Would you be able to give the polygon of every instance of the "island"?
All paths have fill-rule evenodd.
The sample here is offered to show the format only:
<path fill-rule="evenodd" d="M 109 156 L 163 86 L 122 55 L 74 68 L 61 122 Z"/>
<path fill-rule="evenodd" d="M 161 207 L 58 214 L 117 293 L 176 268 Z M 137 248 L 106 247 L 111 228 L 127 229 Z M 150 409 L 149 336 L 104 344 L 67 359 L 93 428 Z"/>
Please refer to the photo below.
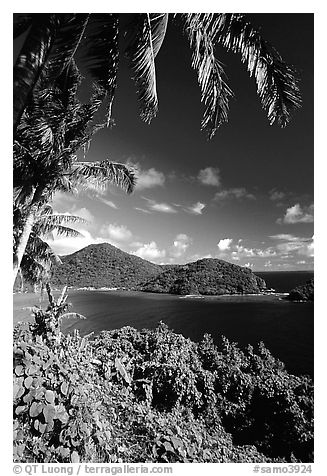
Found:
<path fill-rule="evenodd" d="M 249 268 L 243 267 L 218 259 L 201 259 L 197 261 L 181 265 L 158 265 L 131 254 L 125 252 L 114 246 L 107 243 L 90 245 L 72 254 L 61 257 L 62 265 L 56 265 L 53 269 L 51 281 L 54 286 L 66 285 L 76 288 L 111 288 L 160 293 L 188 295 L 257 294 L 262 292 L 267 288 L 264 280 L 253 273 Z"/>

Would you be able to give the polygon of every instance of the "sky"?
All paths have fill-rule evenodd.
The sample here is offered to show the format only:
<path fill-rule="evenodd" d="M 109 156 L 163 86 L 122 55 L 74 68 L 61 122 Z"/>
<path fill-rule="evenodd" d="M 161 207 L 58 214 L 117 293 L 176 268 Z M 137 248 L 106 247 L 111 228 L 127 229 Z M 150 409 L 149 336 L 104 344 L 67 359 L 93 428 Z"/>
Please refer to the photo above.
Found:
<path fill-rule="evenodd" d="M 203 107 L 200 102 L 200 93 L 195 72 L 191 69 L 191 55 L 187 41 L 178 24 L 169 23 L 166 37 L 156 60 L 157 87 L 159 102 L 159 113 L 149 126 L 139 119 L 135 86 L 126 62 L 121 61 L 113 113 L 116 126 L 98 133 L 94 138 L 87 156 L 88 161 L 107 159 L 132 165 L 137 168 L 138 183 L 134 194 L 128 195 L 112 185 L 105 193 L 83 192 L 76 196 L 57 194 L 53 203 L 55 211 L 83 216 L 89 222 L 79 227 L 82 236 L 78 238 L 58 238 L 48 241 L 58 254 L 69 254 L 90 244 L 108 242 L 125 251 L 156 263 L 185 263 L 206 257 L 219 258 L 243 266 L 249 266 L 255 271 L 298 270 L 313 270 L 313 14 L 247 14 L 253 25 L 260 27 L 265 38 L 276 47 L 286 62 L 295 66 L 300 75 L 303 104 L 287 127 L 270 126 L 256 94 L 255 82 L 248 74 L 239 56 L 218 48 L 215 55 L 222 61 L 235 97 L 230 104 L 229 123 L 221 127 L 210 142 L 200 128 Z"/>

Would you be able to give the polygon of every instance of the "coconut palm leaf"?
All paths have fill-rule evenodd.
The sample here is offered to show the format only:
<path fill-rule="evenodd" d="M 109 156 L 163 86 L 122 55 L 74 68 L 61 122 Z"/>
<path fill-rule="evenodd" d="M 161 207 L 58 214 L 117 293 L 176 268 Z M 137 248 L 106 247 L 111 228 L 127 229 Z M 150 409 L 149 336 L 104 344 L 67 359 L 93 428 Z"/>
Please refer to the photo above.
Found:
<path fill-rule="evenodd" d="M 111 117 L 111 112 L 114 95 L 117 83 L 117 76 L 119 57 L 118 41 L 119 25 L 119 18 L 118 14 L 110 13 L 105 14 L 92 14 L 87 29 L 85 40 L 87 47 L 81 59 L 84 61 L 88 71 L 93 77 L 103 92 L 103 96 L 107 97 L 107 123 L 108 125 Z"/>
<path fill-rule="evenodd" d="M 16 129 L 22 114 L 26 106 L 28 98 L 36 83 L 45 65 L 55 38 L 56 33 L 59 26 L 59 17 L 54 14 L 34 14 L 32 18 L 32 24 L 22 48 L 19 56 L 14 67 L 14 128 Z"/>
<path fill-rule="evenodd" d="M 79 237 L 83 236 L 83 234 L 79 232 L 79 231 L 69 227 L 61 225 L 57 225 L 51 229 L 51 232 L 54 231 L 58 236 L 71 237 Z M 49 234 L 50 232 L 50 231 L 48 232 Z"/>
<path fill-rule="evenodd" d="M 93 186 L 96 182 L 101 187 L 111 183 L 118 186 L 128 193 L 132 193 L 136 183 L 136 179 L 134 171 L 132 168 L 128 167 L 124 164 L 112 162 L 108 160 L 93 162 L 78 162 L 74 165 L 74 169 L 72 173 L 72 179 L 81 185 L 91 179 Z"/>
<path fill-rule="evenodd" d="M 205 109 L 201 125 L 202 130 L 208 130 L 209 139 L 213 137 L 220 125 L 228 121 L 229 100 L 233 95 L 231 90 L 224 80 L 225 74 L 221 64 L 215 57 L 214 52 L 214 45 L 210 33 L 206 27 L 207 23 L 203 19 L 203 14 L 185 14 L 183 17 L 192 52 L 192 67 L 196 70 L 201 91 L 201 101 L 205 104 Z"/>
<path fill-rule="evenodd" d="M 38 235 L 33 231 L 30 236 L 28 244 L 26 248 L 26 252 L 23 259 L 26 257 L 29 257 L 29 260 L 34 260 L 39 263 L 48 261 L 61 262 L 60 259 L 52 249 L 50 245 L 46 242 Z"/>
<path fill-rule="evenodd" d="M 20 266 L 22 274 L 27 281 L 33 284 L 47 279 L 51 268 L 52 263 L 61 264 L 61 258 L 55 253 L 51 247 L 42 237 L 47 236 L 54 231 L 58 236 L 77 237 L 83 235 L 78 231 L 65 225 L 67 224 L 84 223 L 85 220 L 77 216 L 58 214 L 54 214 L 51 205 L 46 205 L 40 208 L 36 217 Z"/>
<path fill-rule="evenodd" d="M 48 216 L 44 215 L 34 224 L 33 230 L 36 234 L 41 235 L 46 235 L 50 233 L 55 232 L 59 234 L 73 237 L 80 236 L 82 235 L 76 230 L 66 226 L 66 225 L 77 224 L 84 224 L 88 222 L 80 217 L 72 215 L 58 214 L 52 214 Z M 58 230 L 62 230 L 61 232 Z"/>
<path fill-rule="evenodd" d="M 67 300 L 68 296 L 66 293 L 67 289 L 67 286 L 64 286 L 62 290 L 61 294 L 57 300 L 57 306 L 60 306 L 61 304 L 65 304 L 66 300 Z"/>
<path fill-rule="evenodd" d="M 63 14 L 59 15 L 60 19 L 60 27 L 57 32 L 57 34 L 52 46 L 47 65 L 47 72 L 46 70 L 47 81 L 51 80 L 54 81 L 67 69 L 72 61 L 77 50 L 80 45 L 90 18 L 90 14 L 78 13 L 80 14 Z"/>
<path fill-rule="evenodd" d="M 79 46 L 89 19 L 89 14 L 40 14 L 32 16 L 32 26 L 23 46 L 21 53 L 18 58 L 14 70 L 14 97 L 20 98 L 20 102 L 14 109 L 15 113 L 14 120 L 15 130 L 22 113 L 27 105 L 27 99 L 34 89 L 39 79 L 43 83 L 42 76 L 45 76 L 48 90 L 52 83 L 56 81 L 59 76 L 68 69 Z M 24 86 L 24 91 L 18 88 Z"/>
<path fill-rule="evenodd" d="M 149 123 L 152 118 L 156 116 L 158 108 L 158 103 L 156 85 L 155 58 L 162 44 L 166 31 L 168 18 L 168 14 L 138 14 L 136 23 L 137 27 L 137 31 L 133 40 L 127 49 L 126 54 L 130 61 L 137 88 L 138 98 L 140 102 L 141 112 L 141 116 L 144 121 Z"/>
<path fill-rule="evenodd" d="M 286 126 L 290 120 L 292 112 L 301 105 L 301 97 L 299 89 L 299 83 L 295 69 L 285 63 L 278 52 L 266 41 L 262 37 L 259 31 L 254 28 L 241 14 L 225 14 L 212 23 L 211 35 L 221 44 L 229 50 L 241 54 L 241 61 L 246 64 L 250 76 L 254 76 L 257 84 L 257 91 L 261 101 L 263 109 L 267 112 L 268 119 L 270 124 L 276 123 L 282 127 Z"/>

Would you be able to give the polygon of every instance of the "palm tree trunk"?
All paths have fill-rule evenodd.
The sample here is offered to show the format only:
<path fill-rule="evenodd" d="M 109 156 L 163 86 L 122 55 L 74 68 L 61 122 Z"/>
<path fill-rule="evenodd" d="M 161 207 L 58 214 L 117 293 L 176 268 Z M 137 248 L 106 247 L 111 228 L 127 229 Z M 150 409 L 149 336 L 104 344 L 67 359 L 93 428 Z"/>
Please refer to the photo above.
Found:
<path fill-rule="evenodd" d="M 22 232 L 17 240 L 16 248 L 16 252 L 14 253 L 13 264 L 13 286 L 17 275 L 28 241 L 31 232 L 33 227 L 34 221 L 34 210 L 32 209 L 27 216 L 24 223 Z"/>

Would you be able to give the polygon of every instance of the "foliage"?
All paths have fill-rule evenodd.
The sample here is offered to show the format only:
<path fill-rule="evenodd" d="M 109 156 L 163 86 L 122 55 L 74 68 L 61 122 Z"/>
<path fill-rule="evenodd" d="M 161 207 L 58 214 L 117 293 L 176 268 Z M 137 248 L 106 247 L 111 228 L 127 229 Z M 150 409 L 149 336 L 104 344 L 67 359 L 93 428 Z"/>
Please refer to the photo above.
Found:
<path fill-rule="evenodd" d="M 243 351 L 223 337 L 221 346 L 216 346 L 207 334 L 199 344 L 169 330 L 162 322 L 156 329 L 139 331 L 130 327 L 102 332 L 96 337 L 81 337 L 76 330 L 73 335 L 62 335 L 58 322 L 67 310 L 65 296 L 56 301 L 52 300 L 47 310 L 35 310 L 36 324 L 20 324 L 14 330 L 14 460 L 22 462 L 234 462 L 312 461 L 312 381 L 307 377 L 299 377 L 288 374 L 282 363 L 272 357 L 262 343 L 256 352 L 250 347 Z"/>
<path fill-rule="evenodd" d="M 66 284 L 70 286 L 85 287 L 123 287 L 132 288 L 141 281 L 145 281 L 155 276 L 162 271 L 161 267 L 157 265 L 125 252 L 114 246 L 107 243 L 90 245 L 70 255 L 61 257 L 62 263 L 60 266 L 54 266 L 51 281 L 54 285 L 62 285 Z"/>
<path fill-rule="evenodd" d="M 297 287 L 291 290 L 287 298 L 292 301 L 314 301 L 314 279 L 311 279 L 304 284 Z"/>
<path fill-rule="evenodd" d="M 65 72 L 75 59 L 82 61 L 87 70 L 93 77 L 101 91 L 101 102 L 107 101 L 107 120 L 110 120 L 111 110 L 117 83 L 119 57 L 123 51 L 129 59 L 140 105 L 141 116 L 147 123 L 156 116 L 158 107 L 155 60 L 166 35 L 168 18 L 168 13 L 140 13 L 125 15 L 113 13 L 91 14 L 19 14 L 14 17 L 14 38 L 26 31 L 26 37 L 14 68 L 14 127 L 16 128 L 25 109 L 27 100 L 42 77 L 46 68 L 50 71 L 50 80 Z M 291 113 L 302 104 L 295 70 L 284 62 L 278 52 L 264 40 L 260 31 L 252 26 L 242 14 L 209 13 L 185 13 L 172 16 L 179 23 L 189 42 L 192 54 L 192 66 L 196 72 L 201 93 L 201 99 L 205 108 L 201 126 L 212 138 L 220 126 L 228 120 L 229 101 L 233 94 L 226 82 L 223 66 L 217 57 L 216 47 L 220 46 L 239 54 L 249 73 L 255 79 L 259 98 L 271 124 L 276 123 L 283 127 L 289 122 Z M 120 36 L 126 40 L 124 46 L 118 42 Z"/>
<path fill-rule="evenodd" d="M 85 223 L 85 219 L 72 215 L 54 213 L 50 204 L 40 207 L 35 216 L 35 219 L 20 266 L 20 270 L 21 288 L 26 287 L 31 288 L 27 285 L 42 285 L 48 280 L 52 263 L 61 264 L 60 259 L 45 240 L 48 237 L 54 232 L 58 235 L 62 235 L 72 237 L 78 236 L 81 234 L 71 226 L 77 223 Z M 17 232 L 19 235 L 20 224 L 23 220 L 22 216 L 22 212 L 18 207 L 14 211 L 14 222 L 16 225 L 14 229 L 14 255 L 16 252 Z M 14 290 L 19 283 L 19 279 L 16 279 Z"/>
<path fill-rule="evenodd" d="M 177 294 L 198 294 L 211 295 L 241 293 L 257 293 L 265 289 L 266 285 L 263 279 L 257 276 L 249 269 L 218 259 L 201 259 L 201 260 L 183 265 L 163 265 L 163 273 L 143 285 L 143 290 L 147 291 Z"/>

